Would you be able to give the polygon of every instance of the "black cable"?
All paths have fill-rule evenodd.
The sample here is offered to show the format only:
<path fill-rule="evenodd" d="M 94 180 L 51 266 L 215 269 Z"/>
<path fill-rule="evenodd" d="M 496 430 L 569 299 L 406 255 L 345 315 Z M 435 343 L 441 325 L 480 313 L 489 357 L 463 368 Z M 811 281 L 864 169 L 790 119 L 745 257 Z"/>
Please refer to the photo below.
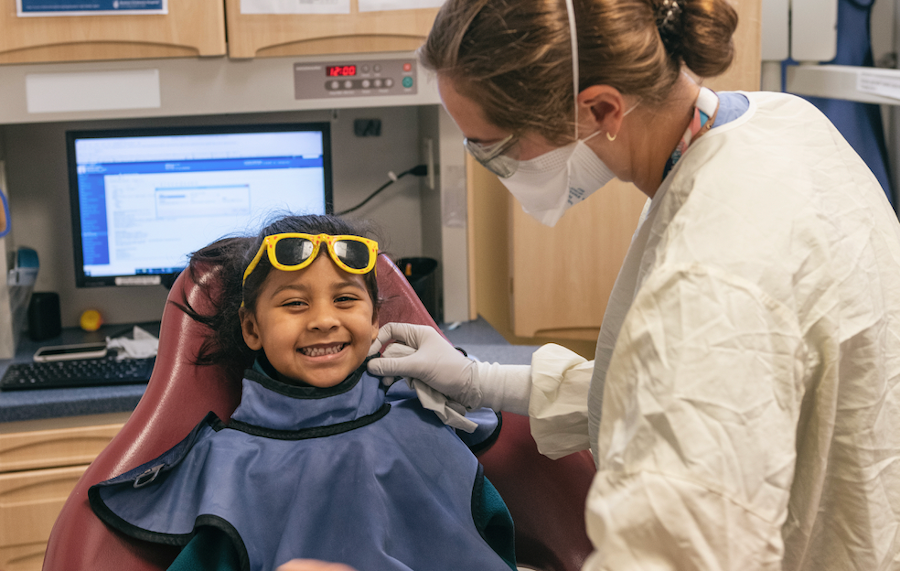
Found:
<path fill-rule="evenodd" d="M 334 214 L 340 216 L 353 212 L 365 205 L 367 203 L 386 188 L 401 178 L 409 174 L 412 174 L 416 176 L 423 176 L 427 175 L 427 165 L 418 165 L 397 175 L 390 173 L 391 179 L 377 189 L 360 203 L 355 206 Z"/>

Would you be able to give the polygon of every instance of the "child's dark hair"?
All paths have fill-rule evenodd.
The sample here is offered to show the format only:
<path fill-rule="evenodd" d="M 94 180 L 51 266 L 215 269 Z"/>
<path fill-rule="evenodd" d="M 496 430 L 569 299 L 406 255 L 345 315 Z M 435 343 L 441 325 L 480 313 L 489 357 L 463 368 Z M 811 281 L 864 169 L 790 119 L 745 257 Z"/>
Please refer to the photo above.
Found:
<path fill-rule="evenodd" d="M 219 240 L 193 253 L 187 270 L 214 310 L 209 314 L 199 313 L 186 298 L 181 303 L 172 302 L 193 319 L 209 328 L 211 334 L 203 341 L 195 361 L 200 365 L 218 364 L 235 373 L 240 372 L 251 364 L 257 354 L 245 344 L 241 328 L 240 309 L 242 304 L 247 311 L 254 311 L 260 290 L 272 268 L 267 254 L 262 256 L 257 266 L 243 284 L 243 273 L 267 236 L 282 233 L 294 233 L 370 236 L 371 232 L 368 227 L 360 227 L 338 217 L 329 215 L 287 215 L 269 224 L 255 237 L 230 237 Z M 380 301 L 374 269 L 363 277 L 374 308 L 373 320 L 377 318 Z M 219 279 L 204 279 L 211 271 L 217 275 Z M 319 255 L 327 255 L 322 244 Z"/>

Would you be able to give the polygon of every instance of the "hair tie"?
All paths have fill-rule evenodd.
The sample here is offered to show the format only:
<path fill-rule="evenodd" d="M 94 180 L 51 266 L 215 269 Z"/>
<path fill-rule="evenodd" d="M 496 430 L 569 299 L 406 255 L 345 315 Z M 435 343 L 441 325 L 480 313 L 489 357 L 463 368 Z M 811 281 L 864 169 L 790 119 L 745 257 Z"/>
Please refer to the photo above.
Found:
<path fill-rule="evenodd" d="M 657 9 L 656 21 L 658 27 L 665 28 L 673 24 L 680 14 L 683 9 L 677 0 L 663 0 Z"/>
<path fill-rule="evenodd" d="M 679 32 L 682 10 L 681 4 L 685 0 L 664 0 L 657 6 L 656 15 L 656 24 L 665 47 L 670 53 L 674 53 L 680 35 Z"/>

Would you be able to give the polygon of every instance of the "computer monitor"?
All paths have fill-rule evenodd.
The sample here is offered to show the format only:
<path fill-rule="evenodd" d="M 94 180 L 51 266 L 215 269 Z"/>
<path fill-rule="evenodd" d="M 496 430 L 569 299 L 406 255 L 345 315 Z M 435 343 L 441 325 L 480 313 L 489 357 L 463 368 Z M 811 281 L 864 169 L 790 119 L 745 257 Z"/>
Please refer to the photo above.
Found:
<path fill-rule="evenodd" d="M 229 234 L 255 232 L 269 217 L 282 213 L 315 214 L 332 213 L 332 179 L 329 123 L 284 124 L 79 131 L 67 131 L 67 144 L 76 280 L 77 287 L 170 284 L 187 265 L 189 254 L 216 240 Z"/>

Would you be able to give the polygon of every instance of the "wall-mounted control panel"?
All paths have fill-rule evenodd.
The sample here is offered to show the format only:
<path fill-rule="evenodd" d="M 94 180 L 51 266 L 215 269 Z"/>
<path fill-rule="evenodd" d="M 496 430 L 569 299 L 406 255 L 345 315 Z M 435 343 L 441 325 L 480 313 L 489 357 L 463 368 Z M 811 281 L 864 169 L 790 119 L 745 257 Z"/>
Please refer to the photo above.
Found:
<path fill-rule="evenodd" d="M 340 60 L 317 63 L 295 63 L 293 68 L 294 74 L 295 100 L 315 99 L 378 96 L 385 95 L 415 95 L 418 89 L 417 64 L 415 59 L 400 59 L 368 60 L 362 61 Z"/>

